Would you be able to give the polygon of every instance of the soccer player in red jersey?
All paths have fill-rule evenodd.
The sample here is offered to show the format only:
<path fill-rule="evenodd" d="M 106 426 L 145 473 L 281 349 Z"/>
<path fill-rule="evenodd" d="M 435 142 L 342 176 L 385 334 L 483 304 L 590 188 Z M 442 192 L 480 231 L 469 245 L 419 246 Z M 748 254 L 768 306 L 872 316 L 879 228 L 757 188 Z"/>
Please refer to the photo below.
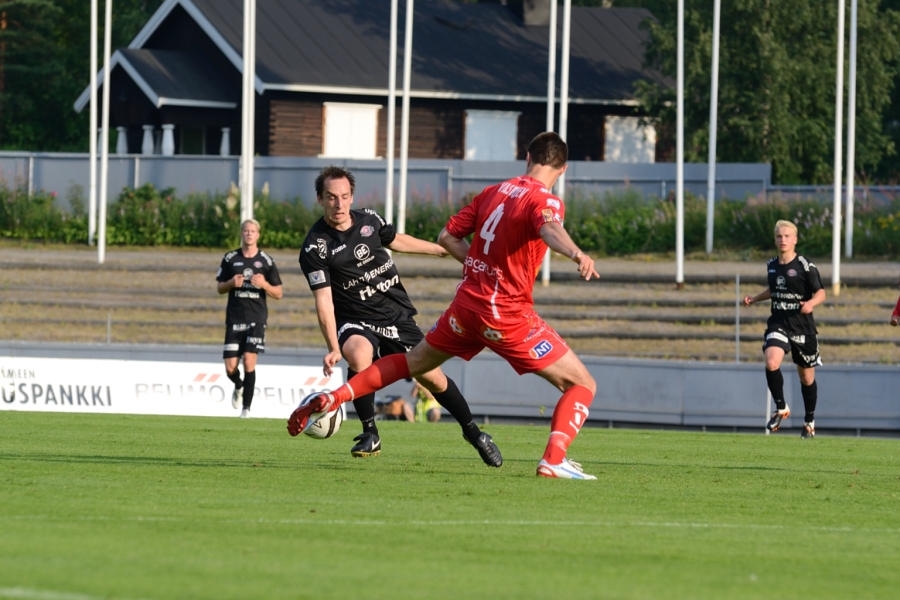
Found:
<path fill-rule="evenodd" d="M 553 413 L 549 442 L 537 469 L 538 476 L 577 479 L 597 479 L 566 458 L 567 449 L 586 420 L 597 386 L 585 366 L 559 335 L 537 315 L 533 307 L 532 288 L 548 246 L 577 264 L 580 275 L 586 280 L 598 276 L 591 258 L 579 250 L 563 227 L 564 204 L 549 191 L 566 169 L 568 152 L 565 142 L 553 131 L 540 134 L 529 144 L 526 174 L 487 188 L 451 219 L 439 235 L 438 243 L 464 264 L 464 276 L 453 301 L 423 341 L 406 354 L 397 354 L 378 360 L 335 391 L 321 396 L 292 413 L 287 430 L 295 436 L 308 426 L 311 414 L 334 409 L 340 404 L 382 388 L 393 382 L 433 370 L 455 355 L 468 361 L 486 346 L 505 359 L 519 374 L 536 373 L 564 392 Z M 464 238 L 474 233 L 471 246 Z"/>
<path fill-rule="evenodd" d="M 899 298 L 897 304 L 894 309 L 890 321 L 890 325 L 897 327 L 896 326 L 900 325 L 900 300 Z"/>

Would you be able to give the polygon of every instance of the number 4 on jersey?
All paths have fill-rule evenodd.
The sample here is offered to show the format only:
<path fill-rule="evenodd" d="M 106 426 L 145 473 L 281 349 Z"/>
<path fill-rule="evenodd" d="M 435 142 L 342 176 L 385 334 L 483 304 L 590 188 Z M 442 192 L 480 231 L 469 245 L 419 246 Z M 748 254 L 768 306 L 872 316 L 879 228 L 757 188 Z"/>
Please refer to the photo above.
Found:
<path fill-rule="evenodd" d="M 503 214 L 504 208 L 504 204 L 501 203 L 490 215 L 485 222 L 480 232 L 480 236 L 485 242 L 483 253 L 486 255 L 489 253 L 489 248 L 491 243 L 495 238 L 494 233 Z"/>

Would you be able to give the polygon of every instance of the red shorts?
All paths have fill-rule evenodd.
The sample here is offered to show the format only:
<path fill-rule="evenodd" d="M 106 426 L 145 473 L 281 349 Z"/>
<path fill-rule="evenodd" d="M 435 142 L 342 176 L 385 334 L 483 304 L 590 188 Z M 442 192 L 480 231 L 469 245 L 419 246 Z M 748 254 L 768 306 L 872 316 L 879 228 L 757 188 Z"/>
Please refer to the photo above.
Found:
<path fill-rule="evenodd" d="M 468 361 L 486 347 L 505 359 L 518 374 L 532 373 L 550 366 L 567 353 L 569 349 L 564 340 L 529 306 L 523 306 L 522 312 L 515 316 L 498 319 L 460 307 L 454 302 L 441 316 L 426 337 L 428 344 L 439 351 L 456 356 Z"/>

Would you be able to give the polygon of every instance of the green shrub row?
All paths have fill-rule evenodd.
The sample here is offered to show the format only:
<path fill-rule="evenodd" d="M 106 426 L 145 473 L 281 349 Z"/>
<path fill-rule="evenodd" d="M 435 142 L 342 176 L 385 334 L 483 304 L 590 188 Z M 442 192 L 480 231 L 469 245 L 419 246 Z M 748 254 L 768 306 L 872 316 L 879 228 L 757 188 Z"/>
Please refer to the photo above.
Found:
<path fill-rule="evenodd" d="M 191 194 L 178 199 L 172 190 L 159 190 L 148 184 L 136 190 L 125 189 L 110 206 L 107 222 L 108 245 L 233 247 L 239 244 L 239 202 L 235 192 L 225 195 Z M 598 256 L 672 252 L 675 245 L 675 205 L 673 199 L 649 199 L 630 189 L 598 197 L 574 195 L 566 201 L 566 229 L 580 247 Z M 716 250 L 773 250 L 773 226 L 778 219 L 792 220 L 800 229 L 800 251 L 811 256 L 828 256 L 831 251 L 832 221 L 831 207 L 814 200 L 758 199 L 751 196 L 745 200 L 721 200 L 717 202 L 714 233 Z M 63 243 L 87 243 L 87 213 L 82 192 L 76 188 L 69 192 L 70 211 L 60 210 L 53 194 L 39 193 L 30 196 L 21 190 L 0 187 L 0 237 Z M 318 206 L 309 208 L 299 199 L 278 202 L 262 195 L 255 197 L 254 212 L 262 227 L 262 246 L 274 248 L 299 248 L 309 228 L 322 214 Z M 896 256 L 900 253 L 900 200 L 887 204 L 857 208 L 855 216 L 854 254 L 873 257 Z M 412 202 L 407 208 L 407 233 L 433 241 L 450 216 L 461 206 L 446 202 Z M 685 251 L 702 251 L 705 246 L 706 226 L 705 201 L 688 195 L 685 200 Z"/>

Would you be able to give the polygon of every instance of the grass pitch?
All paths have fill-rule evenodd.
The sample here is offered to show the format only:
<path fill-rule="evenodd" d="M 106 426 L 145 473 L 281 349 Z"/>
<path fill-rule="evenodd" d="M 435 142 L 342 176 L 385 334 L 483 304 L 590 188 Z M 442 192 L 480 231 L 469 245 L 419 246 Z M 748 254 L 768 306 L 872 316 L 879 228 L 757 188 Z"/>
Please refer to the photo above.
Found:
<path fill-rule="evenodd" d="M 796 432 L 771 436 L 584 429 L 569 453 L 600 479 L 595 482 L 552 481 L 533 476 L 547 436 L 546 427 L 489 425 L 506 461 L 501 469 L 487 469 L 453 424 L 382 423 L 383 456 L 353 460 L 348 453 L 358 426 L 351 422 L 332 440 L 290 439 L 281 420 L 43 414 L 0 411 L 0 597 L 58 600 L 198 598 L 767 598 L 896 598 L 900 578 L 900 441 L 825 437 L 802 442 Z"/>

